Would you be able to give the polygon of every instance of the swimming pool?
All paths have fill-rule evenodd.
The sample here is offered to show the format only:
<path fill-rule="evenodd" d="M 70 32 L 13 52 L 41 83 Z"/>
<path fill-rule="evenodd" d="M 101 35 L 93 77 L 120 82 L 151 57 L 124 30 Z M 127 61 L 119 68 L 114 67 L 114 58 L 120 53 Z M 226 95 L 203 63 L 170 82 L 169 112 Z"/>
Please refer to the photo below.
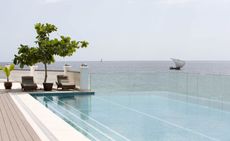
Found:
<path fill-rule="evenodd" d="M 170 92 L 162 91 L 145 91 L 123 92 L 100 93 L 96 93 L 95 95 L 79 95 L 71 96 L 64 95 L 58 96 L 33 96 L 39 101 L 56 114 L 62 118 L 79 131 L 92 140 L 99 141 L 179 141 L 230 141 L 230 112 L 220 110 L 181 100 L 173 99 L 162 95 L 170 95 Z"/>

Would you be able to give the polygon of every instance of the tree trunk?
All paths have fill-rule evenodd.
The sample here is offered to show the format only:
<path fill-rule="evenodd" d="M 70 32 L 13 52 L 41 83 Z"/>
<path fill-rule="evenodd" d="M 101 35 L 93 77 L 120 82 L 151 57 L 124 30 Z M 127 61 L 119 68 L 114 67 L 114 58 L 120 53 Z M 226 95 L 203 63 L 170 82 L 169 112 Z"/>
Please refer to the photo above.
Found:
<path fill-rule="evenodd" d="M 45 68 L 45 76 L 44 83 L 48 82 L 47 81 L 47 64 L 44 64 Z"/>
<path fill-rule="evenodd" d="M 9 82 L 9 77 L 7 77 L 7 82 Z"/>

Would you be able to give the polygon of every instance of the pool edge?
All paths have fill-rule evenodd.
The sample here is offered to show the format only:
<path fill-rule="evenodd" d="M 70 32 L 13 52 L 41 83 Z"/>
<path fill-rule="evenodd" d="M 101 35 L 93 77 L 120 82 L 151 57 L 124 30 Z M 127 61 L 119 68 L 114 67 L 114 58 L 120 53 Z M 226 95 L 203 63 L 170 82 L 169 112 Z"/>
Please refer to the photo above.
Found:
<path fill-rule="evenodd" d="M 46 141 L 47 140 L 73 140 L 89 141 L 89 139 L 75 129 L 67 123 L 62 119 L 56 115 L 39 102 L 32 97 L 32 96 L 27 93 L 22 93 L 19 95 L 14 94 L 10 93 L 10 95 L 13 100 L 24 116 L 28 122 L 32 127 L 41 139 L 42 140 Z"/>

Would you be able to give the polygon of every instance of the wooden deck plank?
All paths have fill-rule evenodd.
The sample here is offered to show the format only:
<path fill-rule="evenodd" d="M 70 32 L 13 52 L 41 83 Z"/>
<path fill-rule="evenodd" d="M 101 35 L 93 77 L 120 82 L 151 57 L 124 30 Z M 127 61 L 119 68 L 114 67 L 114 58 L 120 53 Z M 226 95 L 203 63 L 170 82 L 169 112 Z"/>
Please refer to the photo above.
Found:
<path fill-rule="evenodd" d="M 2 96 L 5 94 L 1 94 L 0 101 L 2 104 L 2 108 L 1 108 L 3 115 L 2 113 L 4 121 L 6 128 L 6 129 L 8 133 L 9 139 L 12 141 L 16 141 L 17 139 L 13 129 L 11 123 L 9 119 L 9 116 L 6 111 L 8 110 L 5 108 L 4 102 L 2 98 Z"/>
<path fill-rule="evenodd" d="M 6 94 L 0 94 L 0 137 L 0 141 L 1 141 L 1 138 L 4 141 L 41 141 L 40 139 L 29 123 L 27 121 L 24 116 L 19 109 L 12 99 L 8 93 Z"/>
<path fill-rule="evenodd" d="M 15 114 L 12 115 L 16 122 L 20 130 L 22 137 L 23 135 L 24 140 L 28 141 L 31 140 L 32 141 L 32 139 L 28 132 L 22 123 L 20 119 L 17 115 L 17 112 L 19 111 L 15 111 L 12 106 L 9 100 L 8 101 L 9 96 L 7 96 L 6 95 L 5 100 L 8 106 L 10 111 L 12 111 L 10 112 Z"/>
<path fill-rule="evenodd" d="M 3 95 L 3 98 L 5 102 L 6 106 L 7 105 L 9 110 L 12 114 L 12 118 L 13 118 L 16 124 L 14 125 L 17 125 L 14 129 L 17 134 L 18 139 L 28 141 L 32 140 L 32 139 L 28 132 L 22 123 L 20 119 L 17 115 L 17 111 L 16 111 L 13 109 L 11 104 L 9 100 L 7 99 L 10 98 L 9 95 L 5 95 L 4 97 Z"/>
<path fill-rule="evenodd" d="M 6 111 L 8 115 L 9 119 L 11 123 L 12 129 L 13 129 L 16 136 L 17 140 L 24 141 L 25 141 L 25 139 L 22 133 L 21 134 L 22 129 L 19 127 L 17 122 L 15 118 L 14 119 L 15 114 L 16 113 L 12 112 L 8 105 L 7 98 L 7 97 L 10 95 L 6 94 L 2 96 L 3 104 L 4 102 L 5 109 L 7 109 Z"/>
<path fill-rule="evenodd" d="M 3 108 L 3 104 L 0 100 L 0 127 L 1 134 L 0 137 L 1 135 L 1 140 L 4 141 L 9 141 L 10 140 L 8 134 L 5 123 L 3 116 L 3 114 L 5 114 L 2 109 Z M 1 98 L 2 97 L 0 93 L 0 98 L 1 100 Z"/>
<path fill-rule="evenodd" d="M 40 139 L 36 133 L 30 125 L 26 120 L 25 118 L 20 111 L 13 101 L 9 95 L 7 98 L 9 104 L 17 117 L 17 119 L 19 123 L 19 124 L 22 128 L 23 130 L 24 128 L 23 133 L 23 134 L 26 140 L 31 141 L 31 140 L 36 141 L 40 141 Z"/>
<path fill-rule="evenodd" d="M 0 131 L 0 141 L 2 141 L 1 132 L 1 128 Z"/>

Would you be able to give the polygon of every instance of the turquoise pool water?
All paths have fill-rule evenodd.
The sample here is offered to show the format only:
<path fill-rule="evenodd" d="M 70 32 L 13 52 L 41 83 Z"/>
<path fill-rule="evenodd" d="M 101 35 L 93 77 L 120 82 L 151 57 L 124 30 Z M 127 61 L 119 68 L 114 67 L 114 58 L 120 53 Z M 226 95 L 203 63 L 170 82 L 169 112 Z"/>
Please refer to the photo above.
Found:
<path fill-rule="evenodd" d="M 164 95 L 170 95 L 170 92 L 158 91 L 137 91 L 131 92 L 123 91 L 118 92 L 111 92 L 107 93 L 99 92 L 94 95 L 56 96 L 33 96 L 39 101 L 56 114 L 62 118 L 72 126 L 92 140 L 99 141 L 230 141 L 230 112 L 220 110 L 181 100 L 172 99 Z"/>

